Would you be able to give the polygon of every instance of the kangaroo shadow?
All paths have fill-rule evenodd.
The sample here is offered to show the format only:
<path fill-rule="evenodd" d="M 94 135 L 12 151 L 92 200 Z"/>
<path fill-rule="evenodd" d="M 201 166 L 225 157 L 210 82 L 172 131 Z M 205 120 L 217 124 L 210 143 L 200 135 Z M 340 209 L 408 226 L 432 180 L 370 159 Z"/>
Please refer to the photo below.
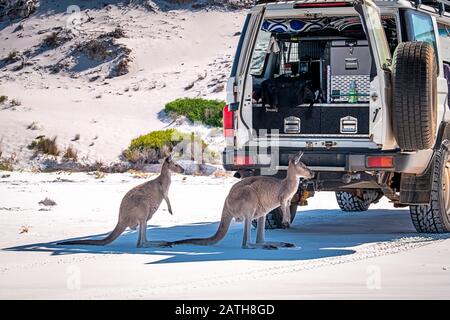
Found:
<path fill-rule="evenodd" d="M 284 230 L 266 230 L 266 241 L 276 241 L 293 242 L 298 247 L 292 248 L 281 248 L 277 250 L 265 250 L 259 249 L 247 250 L 241 249 L 242 232 L 243 224 L 233 222 L 225 238 L 217 244 L 210 246 L 180 245 L 172 248 L 136 248 L 137 231 L 127 231 L 109 246 L 82 246 L 56 245 L 57 242 L 75 239 L 65 239 L 47 243 L 38 243 L 8 248 L 2 250 L 15 251 L 48 252 L 52 255 L 82 254 L 148 254 L 152 256 L 152 261 L 148 264 L 217 261 L 248 260 L 285 261 L 289 260 L 294 261 L 333 257 L 354 254 L 356 246 L 378 242 L 387 242 L 402 238 L 418 236 L 412 224 L 407 210 L 376 210 L 360 213 L 346 213 L 336 210 L 314 210 L 300 211 L 290 229 Z M 178 239 L 194 237 L 207 237 L 211 235 L 217 230 L 218 222 L 206 222 L 168 227 L 148 226 L 148 239 L 152 241 L 159 240 L 173 241 Z M 426 235 L 429 240 L 446 238 L 450 236 L 434 235 Z M 82 238 L 103 238 L 109 233 L 105 233 Z M 257 230 L 252 230 L 252 235 L 254 238 Z"/>

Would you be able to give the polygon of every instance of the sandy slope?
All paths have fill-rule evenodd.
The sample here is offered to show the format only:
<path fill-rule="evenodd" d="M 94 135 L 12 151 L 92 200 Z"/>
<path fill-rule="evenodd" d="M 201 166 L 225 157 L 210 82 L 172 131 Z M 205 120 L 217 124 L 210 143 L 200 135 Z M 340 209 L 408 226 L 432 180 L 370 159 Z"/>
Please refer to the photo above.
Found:
<path fill-rule="evenodd" d="M 225 93 L 222 87 L 227 77 L 238 38 L 235 33 L 240 31 L 245 17 L 245 11 L 199 11 L 175 10 L 153 13 L 138 7 L 109 6 L 101 9 L 82 10 L 82 18 L 91 17 L 93 21 L 83 24 L 73 40 L 57 48 L 43 51 L 37 50 L 46 36 L 56 27 L 64 27 L 69 16 L 66 12 L 69 1 L 47 1 L 47 6 L 42 7 L 37 13 L 22 22 L 23 30 L 15 31 L 19 22 L 0 29 L 0 59 L 15 49 L 20 52 L 28 50 L 38 51 L 29 61 L 30 65 L 19 71 L 12 71 L 18 64 L 8 65 L 0 70 L 0 95 L 6 95 L 11 99 L 18 99 L 23 104 L 13 110 L 0 108 L 0 137 L 3 141 L 2 148 L 6 157 L 15 151 L 25 167 L 31 153 L 25 148 L 37 135 L 58 136 L 59 145 L 63 148 L 71 144 L 80 152 L 80 158 L 85 157 L 92 161 L 100 160 L 108 163 L 117 159 L 123 149 L 127 147 L 131 139 L 141 134 L 162 128 L 168 124 L 160 120 L 159 113 L 167 102 L 179 97 L 190 96 L 225 99 Z M 131 69 L 128 75 L 110 79 L 105 78 L 109 64 L 96 65 L 91 61 L 76 72 L 62 72 L 50 75 L 47 69 L 69 55 L 72 46 L 86 39 L 112 30 L 119 25 L 123 28 L 127 37 L 115 40 L 131 49 Z M 26 130 L 33 121 L 38 123 L 39 130 Z M 195 85 L 189 90 L 183 89 L 195 80 Z M 80 141 L 71 142 L 76 134 L 80 134 Z M 94 76 L 100 76 L 97 80 L 91 81 Z M 206 79 L 197 81 L 200 75 Z"/>
<path fill-rule="evenodd" d="M 445 236 L 418 235 L 414 232 L 407 209 L 395 209 L 384 199 L 367 213 L 351 214 L 338 211 L 333 193 L 320 193 L 310 201 L 310 206 L 301 209 L 291 229 L 268 231 L 267 239 L 295 242 L 297 248 L 275 250 L 240 250 L 242 225 L 234 222 L 228 235 L 221 243 L 211 247 L 200 247 L 187 245 L 166 249 L 135 249 L 136 233 L 129 231 L 108 247 L 56 246 L 55 241 L 77 237 L 101 235 L 112 229 L 116 222 L 117 210 L 121 197 L 130 188 L 143 181 L 128 174 L 116 174 L 100 179 L 84 174 L 42 174 L 14 173 L 9 177 L 0 178 L 0 244 L 0 298 L 121 298 L 213 298 L 267 298 L 274 299 L 287 298 L 450 298 L 450 240 Z M 149 225 L 148 232 L 150 240 L 173 240 L 189 236 L 208 236 L 216 230 L 224 198 L 235 180 L 230 178 L 189 177 L 175 176 L 170 196 L 175 215 L 170 217 L 164 204 Z M 48 211 L 37 203 L 48 196 L 58 203 Z M 29 228 L 28 233 L 19 233 L 24 226 Z"/>

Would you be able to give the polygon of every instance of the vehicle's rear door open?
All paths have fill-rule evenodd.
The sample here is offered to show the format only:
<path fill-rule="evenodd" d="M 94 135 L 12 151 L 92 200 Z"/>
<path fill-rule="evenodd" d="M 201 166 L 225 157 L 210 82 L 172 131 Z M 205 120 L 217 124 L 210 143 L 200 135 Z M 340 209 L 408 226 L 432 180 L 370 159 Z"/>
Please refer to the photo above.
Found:
<path fill-rule="evenodd" d="M 396 143 L 392 136 L 391 122 L 389 109 L 391 104 L 391 85 L 390 78 L 391 72 L 392 58 L 386 35 L 381 20 L 380 10 L 372 0 L 356 0 L 353 5 L 360 17 L 365 32 L 369 41 L 369 44 L 375 63 L 377 74 L 376 78 L 372 81 L 370 94 L 372 111 L 376 110 L 376 115 L 372 120 L 372 128 L 373 140 L 385 149 L 395 149 Z"/>
<path fill-rule="evenodd" d="M 231 164 L 235 163 L 235 147 L 241 147 L 248 139 L 249 134 L 247 130 L 251 128 L 251 123 L 252 83 L 252 78 L 249 71 L 254 44 L 264 15 L 265 7 L 260 5 L 252 8 L 247 17 L 239 42 L 230 77 L 227 84 L 227 110 L 224 110 L 224 130 L 226 146 L 224 164 Z M 243 110 L 247 109 L 247 115 Z"/>
<path fill-rule="evenodd" d="M 237 104 L 235 106 L 232 111 L 234 111 L 236 116 L 236 125 L 235 129 L 236 139 L 236 143 L 238 147 L 242 146 L 248 140 L 250 131 L 252 127 L 252 115 L 251 111 L 253 86 L 252 77 L 249 72 L 251 65 L 251 58 L 256 40 L 263 18 L 265 10 L 265 6 L 254 6 L 251 12 L 248 26 L 248 30 L 245 36 L 237 65 L 236 75 L 234 82 L 234 90 Z"/>
<path fill-rule="evenodd" d="M 372 0 L 357 0 L 354 5 L 356 10 L 360 16 L 363 25 L 368 38 L 370 41 L 370 45 L 378 68 L 385 70 L 390 70 L 392 59 L 387 39 L 381 20 L 380 11 L 379 9 Z"/>

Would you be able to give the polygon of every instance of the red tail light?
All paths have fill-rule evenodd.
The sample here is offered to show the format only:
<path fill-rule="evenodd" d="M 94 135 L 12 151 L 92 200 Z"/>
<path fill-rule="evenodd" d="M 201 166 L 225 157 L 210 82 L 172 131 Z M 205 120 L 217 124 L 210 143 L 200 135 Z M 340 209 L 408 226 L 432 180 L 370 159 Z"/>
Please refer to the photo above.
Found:
<path fill-rule="evenodd" d="M 235 155 L 234 158 L 234 164 L 240 166 L 248 166 L 253 165 L 255 164 L 252 157 L 247 155 Z"/>
<path fill-rule="evenodd" d="M 352 3 L 348 2 L 320 2 L 318 3 L 300 3 L 294 4 L 294 9 L 307 8 L 312 8 L 331 7 L 348 7 L 353 6 Z"/>
<path fill-rule="evenodd" d="M 393 156 L 371 156 L 367 157 L 367 167 L 372 168 L 390 168 L 394 167 L 393 158 Z"/>
<path fill-rule="evenodd" d="M 228 105 L 226 105 L 223 110 L 223 125 L 224 135 L 226 138 L 229 137 L 233 137 L 234 135 L 234 112 L 229 110 L 229 109 Z"/>

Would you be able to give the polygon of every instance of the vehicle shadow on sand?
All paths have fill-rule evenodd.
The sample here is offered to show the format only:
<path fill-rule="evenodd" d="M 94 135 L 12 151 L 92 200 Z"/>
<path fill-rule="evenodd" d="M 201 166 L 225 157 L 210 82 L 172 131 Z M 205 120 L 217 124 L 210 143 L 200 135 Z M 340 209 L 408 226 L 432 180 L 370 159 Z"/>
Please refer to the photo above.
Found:
<path fill-rule="evenodd" d="M 10 251 L 48 252 L 54 255 L 79 254 L 151 254 L 153 259 L 149 264 L 212 261 L 250 260 L 283 261 L 296 261 L 350 255 L 356 252 L 353 247 L 360 245 L 381 242 L 389 242 L 397 239 L 422 236 L 429 240 L 442 239 L 443 235 L 420 235 L 416 233 L 410 219 L 408 210 L 383 210 L 376 209 L 360 213 L 345 213 L 338 210 L 313 210 L 299 211 L 295 220 L 290 229 L 284 230 L 266 230 L 266 241 L 281 241 L 294 243 L 298 247 L 292 248 L 281 248 L 277 250 L 265 250 L 261 249 L 247 250 L 241 249 L 242 231 L 242 224 L 233 222 L 227 235 L 220 243 L 210 246 L 181 245 L 171 248 L 136 248 L 137 231 L 127 231 L 113 243 L 107 246 L 57 245 L 57 242 L 75 239 L 60 239 L 54 242 L 46 243 L 38 243 L 2 249 Z M 211 236 L 217 230 L 218 222 L 208 222 L 168 227 L 162 227 L 150 225 L 148 229 L 148 237 L 150 241 L 161 240 L 172 241 L 185 238 Z M 108 233 L 88 236 L 81 238 L 104 238 Z M 253 239 L 256 234 L 256 230 L 252 230 Z"/>

